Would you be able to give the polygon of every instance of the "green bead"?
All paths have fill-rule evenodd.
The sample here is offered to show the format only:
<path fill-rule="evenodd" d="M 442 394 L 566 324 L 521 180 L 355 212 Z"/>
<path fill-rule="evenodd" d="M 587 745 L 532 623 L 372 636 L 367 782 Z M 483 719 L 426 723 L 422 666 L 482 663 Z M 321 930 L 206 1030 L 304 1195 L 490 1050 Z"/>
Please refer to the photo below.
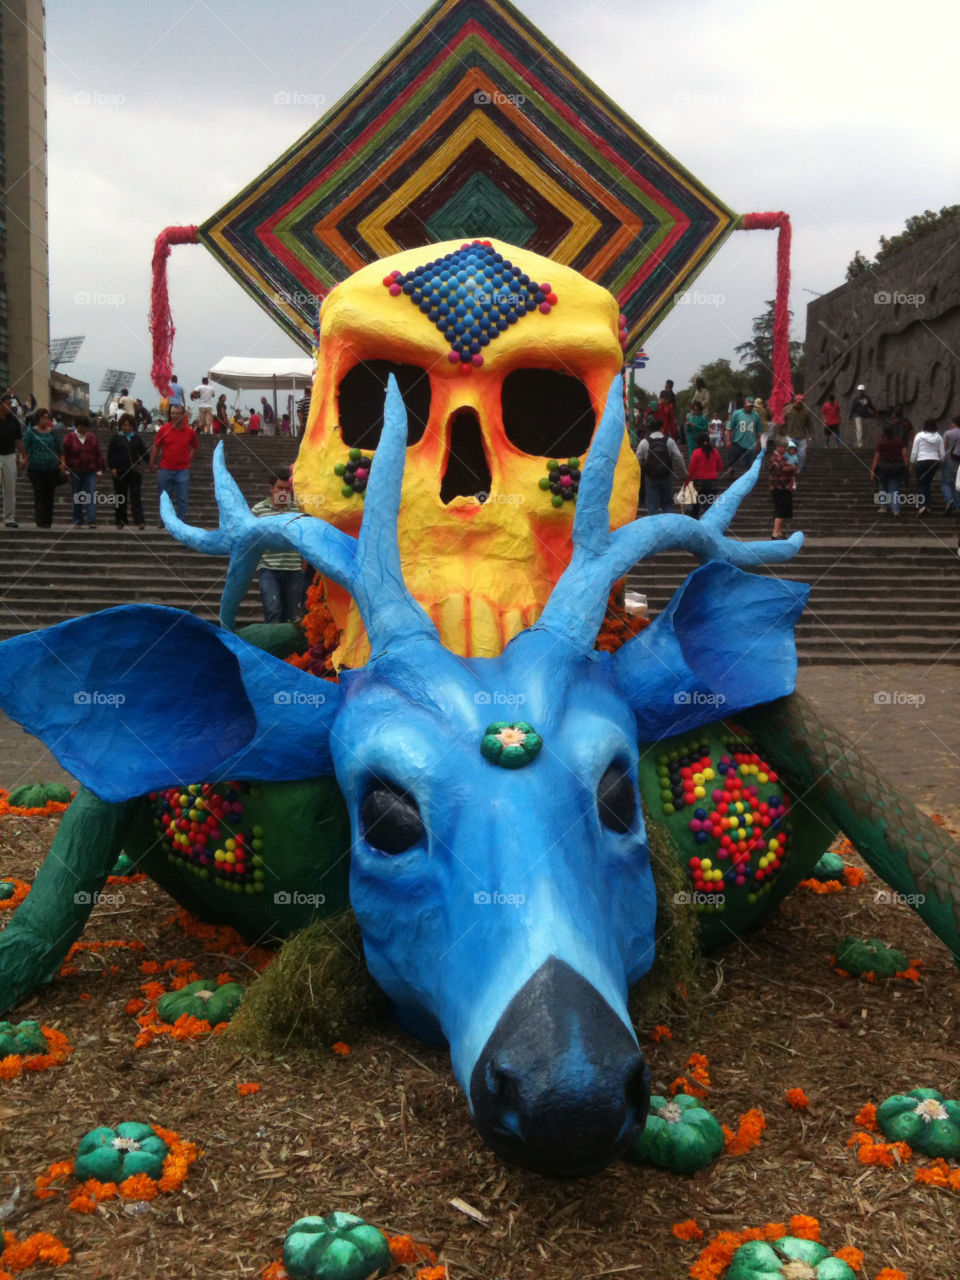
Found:
<path fill-rule="evenodd" d="M 343 477 L 346 473 L 346 469 L 345 464 L 339 463 L 334 466 L 334 473 L 338 476 Z"/>
<path fill-rule="evenodd" d="M 665 803 L 663 807 L 663 811 L 666 816 L 670 816 L 674 815 L 676 811 L 673 803 Z"/>
<path fill-rule="evenodd" d="M 540 479 L 538 483 L 540 489 L 544 491 L 549 490 L 551 482 L 549 478 L 545 476 Z"/>
<path fill-rule="evenodd" d="M 551 499 L 552 505 L 556 508 L 563 507 L 563 497 L 559 494 L 554 494 Z"/>
<path fill-rule="evenodd" d="M 559 461 L 552 459 L 547 462 L 546 467 L 548 472 L 553 471 L 558 469 L 560 465 Z"/>
<path fill-rule="evenodd" d="M 358 461 L 363 457 L 362 451 L 358 448 L 350 448 L 348 457 L 352 461 Z"/>
<path fill-rule="evenodd" d="M 352 487 L 348 485 L 341 486 L 341 495 L 345 498 L 354 496 L 354 491 Z"/>
<path fill-rule="evenodd" d="M 571 469 L 575 469 L 579 470 L 581 467 L 581 461 L 579 457 L 573 457 L 568 460 L 568 465 Z"/>

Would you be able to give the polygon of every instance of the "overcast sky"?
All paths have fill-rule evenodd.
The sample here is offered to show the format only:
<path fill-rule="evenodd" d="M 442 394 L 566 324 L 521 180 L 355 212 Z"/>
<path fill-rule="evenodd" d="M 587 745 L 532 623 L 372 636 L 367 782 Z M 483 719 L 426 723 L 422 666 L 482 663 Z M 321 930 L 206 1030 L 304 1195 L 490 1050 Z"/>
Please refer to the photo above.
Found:
<path fill-rule="evenodd" d="M 842 283 L 846 265 L 858 247 L 872 257 L 881 234 L 895 234 L 911 214 L 957 202 L 960 173 L 955 82 L 959 18 L 954 0 L 784 0 L 524 0 L 522 8 L 532 21 L 652 136 L 735 212 L 786 209 L 793 219 L 793 335 L 802 338 L 807 300 Z M 87 335 L 79 360 L 63 370 L 91 382 L 91 403 L 107 366 L 136 370 L 133 391 L 152 404 L 148 318 L 152 241 L 163 226 L 204 221 L 308 129 L 427 9 L 415 0 L 178 0 L 46 0 L 51 336 Z M 672 376 L 681 386 L 703 361 L 732 354 L 775 287 L 775 234 L 757 232 L 733 234 L 693 286 L 714 302 L 677 307 L 646 342 L 651 360 L 642 380 L 653 388 Z M 173 250 L 169 277 L 178 375 L 190 387 L 223 355 L 277 356 L 303 354 L 200 245 Z M 275 105 L 275 96 L 286 89 L 300 105 Z"/>

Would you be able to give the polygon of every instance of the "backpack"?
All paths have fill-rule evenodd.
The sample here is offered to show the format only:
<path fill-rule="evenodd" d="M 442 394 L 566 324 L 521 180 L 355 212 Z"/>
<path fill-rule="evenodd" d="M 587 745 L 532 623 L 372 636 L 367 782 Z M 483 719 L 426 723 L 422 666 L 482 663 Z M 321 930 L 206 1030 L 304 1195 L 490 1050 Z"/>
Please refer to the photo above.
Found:
<path fill-rule="evenodd" d="M 660 479 L 672 475 L 672 467 L 670 459 L 668 443 L 665 437 L 657 439 L 650 438 L 648 442 L 648 451 L 644 466 L 645 473 L 649 478 Z"/>

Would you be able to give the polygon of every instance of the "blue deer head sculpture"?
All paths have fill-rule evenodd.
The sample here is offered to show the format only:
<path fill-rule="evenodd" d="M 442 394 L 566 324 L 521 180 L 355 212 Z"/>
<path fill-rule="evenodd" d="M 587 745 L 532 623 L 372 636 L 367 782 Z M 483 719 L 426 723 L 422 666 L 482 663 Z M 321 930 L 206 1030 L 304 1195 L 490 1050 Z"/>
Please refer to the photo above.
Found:
<path fill-rule="evenodd" d="M 796 669 L 793 631 L 808 589 L 742 569 L 787 560 L 801 540 L 746 544 L 724 533 L 759 471 L 760 460 L 698 521 L 665 514 L 610 531 L 607 503 L 624 426 L 621 382 L 615 380 L 589 452 L 576 507 L 573 556 L 536 626 L 516 636 L 498 658 L 464 659 L 445 650 L 431 621 L 404 584 L 396 532 L 407 433 L 404 404 L 391 377 L 381 441 L 376 453 L 357 540 L 308 515 L 254 518 L 226 469 L 221 445 L 214 460 L 221 528 L 203 532 L 180 523 L 165 497 L 164 519 L 175 536 L 194 548 L 230 557 L 219 629 L 178 611 L 146 605 L 99 614 L 98 644 L 81 675 L 70 672 L 81 620 L 43 632 L 43 698 L 32 680 L 2 681 L 6 709 L 55 748 L 62 762 L 103 798 L 117 800 L 196 778 L 294 779 L 334 772 L 352 818 L 351 901 L 362 931 L 368 967 L 412 1032 L 450 1044 L 452 1063 L 483 1139 L 507 1159 L 553 1175 L 588 1174 L 620 1155 L 645 1123 L 650 1077 L 627 1011 L 627 994 L 654 959 L 656 900 L 637 781 L 638 744 L 681 731 L 793 691 Z M 240 641 L 229 629 L 255 566 L 265 548 L 291 547 L 353 594 L 372 643 L 368 665 L 323 684 Z M 679 547 L 707 562 L 692 573 L 664 613 L 614 656 L 593 649 L 611 585 L 645 556 Z M 80 679 L 123 692 L 122 706 L 89 702 L 79 725 L 69 689 Z M 154 689 L 148 676 L 158 654 L 176 652 L 182 681 Z M 36 635 L 7 642 L 8 657 L 36 663 Z"/>

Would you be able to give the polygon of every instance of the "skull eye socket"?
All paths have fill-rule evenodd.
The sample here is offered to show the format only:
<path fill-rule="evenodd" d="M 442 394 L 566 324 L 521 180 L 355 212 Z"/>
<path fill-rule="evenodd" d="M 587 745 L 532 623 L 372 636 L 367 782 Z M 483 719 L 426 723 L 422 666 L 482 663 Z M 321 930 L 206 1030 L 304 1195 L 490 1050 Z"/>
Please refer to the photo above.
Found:
<path fill-rule="evenodd" d="M 358 363 L 341 380 L 338 390 L 338 413 L 343 441 L 347 446 L 373 451 L 378 446 L 383 426 L 384 402 L 389 374 L 394 373 L 406 408 L 408 420 L 408 445 L 417 444 L 424 434 L 430 413 L 431 391 L 429 377 L 425 370 L 413 365 L 398 364 L 384 360 L 373 360 Z"/>
<path fill-rule="evenodd" d="M 551 369 L 515 369 L 505 377 L 502 387 L 502 418 L 505 434 L 512 445 L 527 454 L 546 457 L 573 457 L 585 453 L 590 445 L 596 422 L 588 390 L 581 379 Z"/>
<path fill-rule="evenodd" d="M 636 810 L 636 791 L 630 776 L 622 766 L 615 763 L 609 766 L 599 784 L 597 792 L 597 803 L 601 822 L 609 829 L 619 834 L 623 834 L 629 831 L 633 823 Z"/>
<path fill-rule="evenodd" d="M 425 832 L 417 803 L 410 794 L 391 784 L 377 780 L 363 802 L 360 813 L 364 838 L 371 847 L 391 856 L 405 852 L 424 839 Z"/>

